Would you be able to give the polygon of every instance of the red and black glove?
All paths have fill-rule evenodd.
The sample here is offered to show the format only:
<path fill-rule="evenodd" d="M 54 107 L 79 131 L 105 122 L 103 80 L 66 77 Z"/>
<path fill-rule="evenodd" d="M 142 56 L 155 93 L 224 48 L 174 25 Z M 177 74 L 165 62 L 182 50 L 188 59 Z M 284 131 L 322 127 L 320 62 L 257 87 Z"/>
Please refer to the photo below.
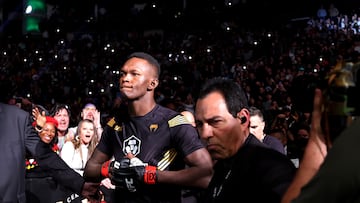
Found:
<path fill-rule="evenodd" d="M 156 184 L 157 180 L 157 170 L 155 166 L 151 166 L 148 165 L 144 166 L 133 166 L 129 167 L 129 170 L 134 170 L 136 173 L 138 180 L 141 181 L 146 184 Z"/>
<path fill-rule="evenodd" d="M 137 163 L 137 165 L 133 165 L 129 158 L 122 158 L 124 159 L 112 161 L 108 163 L 103 164 L 102 171 L 102 176 L 109 177 L 112 182 L 116 187 L 126 189 L 131 192 L 136 192 L 139 187 L 141 183 L 150 184 L 155 184 L 157 181 L 157 171 L 155 166 L 150 166 L 146 164 L 141 164 Z"/>

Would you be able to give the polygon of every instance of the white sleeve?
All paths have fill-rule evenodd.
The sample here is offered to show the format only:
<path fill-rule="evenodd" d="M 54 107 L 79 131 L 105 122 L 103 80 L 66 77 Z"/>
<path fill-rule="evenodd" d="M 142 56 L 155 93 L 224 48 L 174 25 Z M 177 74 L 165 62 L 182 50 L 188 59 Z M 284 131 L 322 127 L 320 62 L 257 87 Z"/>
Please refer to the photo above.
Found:
<path fill-rule="evenodd" d="M 69 167 L 73 168 L 72 165 L 73 159 L 75 152 L 74 144 L 70 141 L 67 141 L 63 146 L 63 147 L 60 153 L 61 158 L 66 162 Z"/>

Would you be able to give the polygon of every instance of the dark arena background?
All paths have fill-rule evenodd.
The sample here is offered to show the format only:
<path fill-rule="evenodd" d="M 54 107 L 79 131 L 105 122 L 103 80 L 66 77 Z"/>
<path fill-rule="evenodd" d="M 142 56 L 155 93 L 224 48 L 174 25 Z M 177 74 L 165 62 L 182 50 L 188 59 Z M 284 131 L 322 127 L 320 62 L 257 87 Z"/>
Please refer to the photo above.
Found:
<path fill-rule="evenodd" d="M 265 82 L 266 77 L 272 77 L 276 83 L 264 84 L 265 93 L 274 89 L 278 83 L 285 81 L 280 74 L 296 74 L 301 68 L 308 76 L 316 72 L 316 78 L 335 63 L 340 52 L 347 52 L 348 44 L 338 34 L 317 29 L 319 40 L 308 38 L 306 27 L 316 19 L 316 14 L 321 5 L 328 9 L 331 3 L 339 10 L 339 17 L 348 16 L 351 22 L 344 30 L 357 32 L 353 40 L 360 54 L 359 20 L 351 18 L 359 14 L 360 1 L 350 0 L 335 0 L 330 2 L 323 0 L 273 1 L 259 0 L 172 0 L 131 0 L 127 1 L 99 0 L 76 1 L 72 0 L 0 0 L 0 50 L 2 63 L 0 65 L 0 80 L 8 79 L 11 87 L 8 93 L 0 95 L 6 99 L 17 97 L 27 98 L 48 108 L 58 102 L 67 103 L 72 106 L 75 112 L 85 103 L 89 101 L 104 106 L 102 110 L 110 115 L 112 102 L 118 97 L 118 70 L 125 57 L 133 51 L 143 50 L 152 53 L 162 63 L 162 86 L 158 89 L 165 95 L 174 98 L 190 91 L 194 94 L 205 79 L 215 76 L 238 77 L 243 80 L 251 79 Z M 277 98 L 281 108 L 286 104 L 285 97 Z M 308 102 L 311 107 L 312 100 L 299 97 Z M 251 78 L 246 74 L 255 74 L 257 78 Z M 256 81 L 248 84 L 255 86 Z M 286 94 L 293 94 L 289 89 Z M 262 100 L 257 100 L 260 107 Z M 291 86 L 290 82 L 284 86 Z"/>
<path fill-rule="evenodd" d="M 58 23 L 67 22 L 70 30 L 72 26 L 81 29 L 93 30 L 95 32 L 105 32 L 120 31 L 130 29 L 150 29 L 154 28 L 187 30 L 202 29 L 210 29 L 219 22 L 224 21 L 236 21 L 242 26 L 247 26 L 263 28 L 279 25 L 291 19 L 300 19 L 316 15 L 317 10 L 321 4 L 328 5 L 330 2 L 318 0 L 286 1 L 244 0 L 199 0 L 195 1 L 187 0 L 176 0 L 172 1 L 164 0 L 158 0 L 150 1 L 146 0 L 126 1 L 100 0 L 75 1 L 67 0 L 0 0 L 0 18 L 1 26 L 0 30 L 2 35 L 13 35 L 24 34 L 24 27 L 23 23 L 26 18 L 24 14 L 26 5 L 32 2 L 38 3 L 41 2 L 45 4 L 45 11 L 41 15 L 55 18 L 56 12 L 61 12 L 63 16 Z M 358 10 L 360 2 L 355 0 L 349 0 L 343 1 L 336 0 L 332 1 L 341 12 L 352 12 Z M 55 25 L 50 21 L 41 25 L 39 29 L 45 29 Z M 86 19 L 90 20 L 88 24 L 83 23 Z M 67 20 L 74 21 L 69 24 Z M 67 16 L 72 19 L 66 19 Z"/>

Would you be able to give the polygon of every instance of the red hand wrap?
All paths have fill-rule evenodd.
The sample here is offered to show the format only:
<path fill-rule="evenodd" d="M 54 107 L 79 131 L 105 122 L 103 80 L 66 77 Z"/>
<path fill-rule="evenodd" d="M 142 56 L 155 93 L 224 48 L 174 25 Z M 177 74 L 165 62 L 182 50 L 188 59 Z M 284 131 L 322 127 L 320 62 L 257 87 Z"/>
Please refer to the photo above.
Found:
<path fill-rule="evenodd" d="M 104 163 L 103 164 L 101 168 L 101 175 L 104 177 L 109 177 L 109 168 L 110 160 Z"/>
<path fill-rule="evenodd" d="M 155 184 L 157 181 L 157 170 L 155 166 L 145 166 L 144 179 L 144 183 L 149 184 Z"/>

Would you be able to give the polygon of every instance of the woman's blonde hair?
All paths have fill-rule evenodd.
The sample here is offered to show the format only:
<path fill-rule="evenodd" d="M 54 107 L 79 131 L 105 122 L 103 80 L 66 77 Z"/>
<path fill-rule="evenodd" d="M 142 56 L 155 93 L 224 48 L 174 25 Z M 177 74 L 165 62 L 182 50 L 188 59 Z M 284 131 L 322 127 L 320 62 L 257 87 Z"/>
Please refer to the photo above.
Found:
<path fill-rule="evenodd" d="M 78 124 L 75 137 L 72 141 L 72 142 L 74 145 L 75 150 L 79 149 L 81 157 L 82 157 L 82 151 L 80 147 L 81 143 L 80 136 L 79 137 L 80 133 L 81 127 L 83 123 L 90 123 L 93 125 L 94 129 L 94 135 L 90 141 L 88 147 L 88 160 L 92 154 L 93 153 L 95 149 L 97 144 L 98 144 L 98 136 L 97 131 L 95 125 L 93 121 L 89 119 L 82 119 Z"/>

